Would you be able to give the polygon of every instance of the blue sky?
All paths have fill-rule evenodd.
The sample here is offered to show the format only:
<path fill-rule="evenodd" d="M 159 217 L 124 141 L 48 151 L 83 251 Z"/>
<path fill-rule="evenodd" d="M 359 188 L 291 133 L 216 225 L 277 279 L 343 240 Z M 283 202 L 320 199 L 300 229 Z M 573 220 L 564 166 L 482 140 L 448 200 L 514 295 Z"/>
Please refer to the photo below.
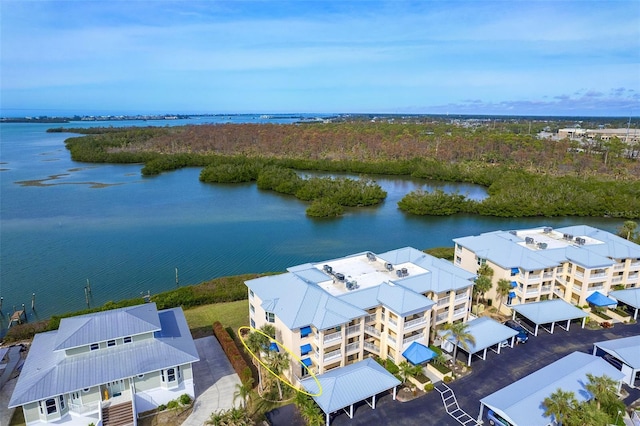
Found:
<path fill-rule="evenodd" d="M 290 112 L 329 113 L 337 112 L 541 115 L 640 116 L 640 1 L 398 1 L 240 1 L 50 1 L 0 0 L 0 103 L 2 116 L 20 115 L 23 111 L 41 115 L 119 113 L 267 113 Z"/>

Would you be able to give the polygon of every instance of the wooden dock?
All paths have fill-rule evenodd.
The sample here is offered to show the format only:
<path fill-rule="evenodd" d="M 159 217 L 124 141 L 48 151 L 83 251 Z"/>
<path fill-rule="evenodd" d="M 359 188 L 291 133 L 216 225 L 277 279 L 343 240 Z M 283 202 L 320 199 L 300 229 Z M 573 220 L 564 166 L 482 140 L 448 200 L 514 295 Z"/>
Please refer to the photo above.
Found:
<path fill-rule="evenodd" d="M 17 325 L 21 324 L 26 321 L 26 314 L 24 310 L 18 310 L 20 311 L 15 311 L 12 315 L 9 322 L 8 328 L 12 327 L 13 325 Z"/>

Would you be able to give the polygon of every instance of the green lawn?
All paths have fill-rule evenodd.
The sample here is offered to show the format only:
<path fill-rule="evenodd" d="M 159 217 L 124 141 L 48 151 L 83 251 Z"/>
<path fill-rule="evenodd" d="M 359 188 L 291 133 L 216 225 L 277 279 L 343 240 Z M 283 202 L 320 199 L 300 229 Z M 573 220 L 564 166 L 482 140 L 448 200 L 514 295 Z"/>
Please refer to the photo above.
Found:
<path fill-rule="evenodd" d="M 212 326 L 215 321 L 219 321 L 224 327 L 231 327 L 235 332 L 241 326 L 249 326 L 249 313 L 248 300 L 241 300 L 233 302 L 210 304 L 188 309 L 184 311 L 187 322 L 194 338 L 204 337 L 213 334 L 212 330 Z"/>

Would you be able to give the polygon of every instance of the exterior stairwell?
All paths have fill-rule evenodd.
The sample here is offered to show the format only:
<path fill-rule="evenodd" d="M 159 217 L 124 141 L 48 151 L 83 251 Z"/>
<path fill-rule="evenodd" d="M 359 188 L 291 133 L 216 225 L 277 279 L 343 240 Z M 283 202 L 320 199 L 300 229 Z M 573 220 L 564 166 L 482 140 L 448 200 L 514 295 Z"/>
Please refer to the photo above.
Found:
<path fill-rule="evenodd" d="M 103 413 L 103 426 L 118 426 L 133 425 L 134 423 L 132 404 L 131 401 L 125 403 L 114 405 L 104 408 Z"/>

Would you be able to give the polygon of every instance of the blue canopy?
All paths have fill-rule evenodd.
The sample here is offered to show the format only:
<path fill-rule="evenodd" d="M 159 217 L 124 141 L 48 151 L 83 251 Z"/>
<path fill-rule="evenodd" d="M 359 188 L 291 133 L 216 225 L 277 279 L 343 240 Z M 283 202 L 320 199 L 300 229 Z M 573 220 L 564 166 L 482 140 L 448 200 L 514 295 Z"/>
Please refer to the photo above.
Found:
<path fill-rule="evenodd" d="M 301 360 L 303 365 L 304 364 L 306 367 L 310 367 L 312 364 L 312 362 L 310 358 L 305 358 Z"/>
<path fill-rule="evenodd" d="M 511 284 L 510 284 L 512 288 L 514 288 L 518 286 L 517 282 L 515 281 L 511 281 Z"/>
<path fill-rule="evenodd" d="M 511 273 L 514 274 L 518 274 L 519 272 L 519 268 L 515 267 L 511 268 Z"/>
<path fill-rule="evenodd" d="M 279 352 L 279 349 L 277 343 L 273 342 L 271 342 L 269 346 L 269 350 Z"/>
<path fill-rule="evenodd" d="M 303 355 L 308 353 L 312 351 L 312 346 L 309 344 L 305 344 L 300 347 L 301 354 Z"/>
<path fill-rule="evenodd" d="M 600 307 L 605 306 L 617 305 L 617 301 L 610 298 L 606 296 L 598 291 L 597 290 L 586 299 L 586 301 L 591 304 Z"/>
<path fill-rule="evenodd" d="M 402 354 L 410 363 L 414 365 L 418 365 L 426 362 L 436 357 L 438 355 L 430 349 L 419 343 L 414 341 Z"/>
<path fill-rule="evenodd" d="M 516 297 L 516 293 L 514 292 L 509 292 L 508 297 L 511 298 L 511 299 Z"/>
<path fill-rule="evenodd" d="M 310 326 L 304 326 L 306 327 L 302 327 L 300 330 L 301 337 L 305 337 L 312 333 L 312 330 Z"/>

